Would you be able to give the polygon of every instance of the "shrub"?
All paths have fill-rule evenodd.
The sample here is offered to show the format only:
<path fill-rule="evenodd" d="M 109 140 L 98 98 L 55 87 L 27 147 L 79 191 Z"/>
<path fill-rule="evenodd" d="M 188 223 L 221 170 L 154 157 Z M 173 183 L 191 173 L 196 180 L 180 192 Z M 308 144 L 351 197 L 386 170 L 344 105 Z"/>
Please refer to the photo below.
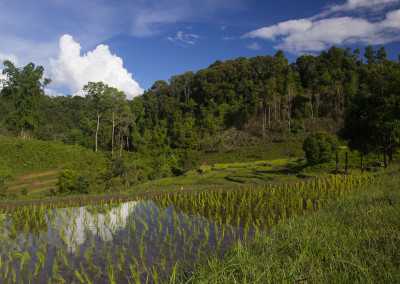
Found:
<path fill-rule="evenodd" d="M 27 187 L 23 187 L 21 190 L 21 194 L 24 196 L 26 196 L 28 194 L 28 190 Z"/>
<path fill-rule="evenodd" d="M 302 149 L 305 153 L 308 163 L 313 164 L 318 164 L 330 162 L 338 150 L 337 142 L 335 138 L 327 133 L 323 132 L 316 132 L 309 135 L 304 141 Z"/>
<path fill-rule="evenodd" d="M 83 194 L 88 193 L 88 184 L 85 180 L 84 177 L 79 175 L 76 171 L 70 169 L 66 169 L 62 171 L 61 171 L 58 176 L 57 189 L 58 187 L 58 193 L 63 194 L 68 194 L 72 193 Z"/>
<path fill-rule="evenodd" d="M 7 188 L 9 188 L 5 185 L 4 180 L 0 179 L 0 198 L 5 198 L 7 195 Z"/>

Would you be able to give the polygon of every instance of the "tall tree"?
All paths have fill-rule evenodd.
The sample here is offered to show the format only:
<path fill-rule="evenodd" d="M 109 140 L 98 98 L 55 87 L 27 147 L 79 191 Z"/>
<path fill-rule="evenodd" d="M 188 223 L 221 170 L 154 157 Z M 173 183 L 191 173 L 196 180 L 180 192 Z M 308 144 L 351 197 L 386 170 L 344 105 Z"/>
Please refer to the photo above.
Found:
<path fill-rule="evenodd" d="M 400 69 L 392 63 L 388 63 L 384 65 L 375 66 L 369 70 L 368 83 L 368 88 L 360 91 L 354 99 L 351 106 L 347 108 L 345 115 L 344 124 L 340 134 L 343 139 L 349 140 L 349 145 L 351 149 L 356 149 L 363 154 L 371 152 L 383 153 L 386 165 L 386 157 L 390 158 L 388 163 L 392 162 L 393 154 L 400 146 L 400 114 L 399 110 L 400 106 Z"/>
<path fill-rule="evenodd" d="M 109 88 L 108 85 L 101 82 L 89 82 L 88 84 L 84 85 L 83 90 L 87 92 L 86 97 L 90 100 L 94 107 L 96 111 L 96 118 L 95 141 L 95 153 L 98 149 L 98 136 L 100 121 L 101 116 L 109 109 L 110 105 L 110 95 L 108 91 Z"/>
<path fill-rule="evenodd" d="M 19 136 L 25 139 L 30 138 L 38 123 L 39 115 L 39 104 L 41 99 L 44 95 L 44 87 L 52 81 L 46 77 L 42 80 L 44 72 L 44 68 L 40 66 L 35 67 L 34 63 L 30 63 L 23 68 L 17 68 L 10 60 L 6 60 L 2 62 L 5 67 L 2 73 L 7 76 L 3 83 L 3 88 L 0 93 L 11 100 L 14 104 L 14 111 L 10 112 L 9 116 L 9 120 L 19 131 Z"/>
<path fill-rule="evenodd" d="M 106 90 L 106 94 L 110 101 L 109 104 L 112 117 L 112 130 L 111 147 L 112 159 L 114 156 L 114 147 L 115 127 L 120 123 L 122 116 L 123 111 L 127 106 L 125 93 L 115 88 L 109 88 Z"/>

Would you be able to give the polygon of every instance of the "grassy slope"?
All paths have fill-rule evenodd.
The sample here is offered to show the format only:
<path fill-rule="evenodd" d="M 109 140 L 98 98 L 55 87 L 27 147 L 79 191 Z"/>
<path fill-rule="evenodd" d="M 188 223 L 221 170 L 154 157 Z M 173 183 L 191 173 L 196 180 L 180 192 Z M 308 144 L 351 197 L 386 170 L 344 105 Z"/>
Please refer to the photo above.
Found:
<path fill-rule="evenodd" d="M 0 136 L 0 174 L 13 176 L 22 175 L 34 172 L 47 171 L 62 168 L 84 169 L 90 167 L 96 167 L 96 165 L 105 161 L 104 155 L 101 153 L 94 154 L 92 150 L 77 146 L 72 146 L 57 142 L 51 142 L 36 140 L 25 140 L 12 137 L 8 137 Z"/>
<path fill-rule="evenodd" d="M 50 188 L 54 187 L 57 180 L 57 174 L 59 170 L 67 168 L 78 170 L 94 169 L 100 167 L 108 162 L 103 153 L 94 154 L 92 150 L 77 146 L 71 146 L 56 142 L 50 142 L 35 140 L 25 140 L 12 137 L 8 137 L 0 136 L 0 179 L 4 179 L 8 187 L 8 193 L 21 197 L 21 190 L 25 187 L 28 191 L 28 197 L 41 196 L 49 192 Z"/>
<path fill-rule="evenodd" d="M 305 217 L 281 223 L 269 233 L 264 233 L 248 244 L 239 244 L 231 250 L 222 258 L 211 258 L 204 262 L 195 269 L 190 282 L 197 283 L 251 283 L 288 282 L 345 283 L 389 283 L 400 282 L 400 172 L 398 168 L 390 173 L 377 178 L 377 182 L 355 195 L 346 197 L 331 204 L 319 211 Z"/>

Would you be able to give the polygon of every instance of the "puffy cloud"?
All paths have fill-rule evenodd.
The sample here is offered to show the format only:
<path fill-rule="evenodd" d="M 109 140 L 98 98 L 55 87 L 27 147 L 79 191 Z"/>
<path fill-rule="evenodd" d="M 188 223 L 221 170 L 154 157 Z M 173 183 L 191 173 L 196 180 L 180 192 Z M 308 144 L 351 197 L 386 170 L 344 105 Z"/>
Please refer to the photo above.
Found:
<path fill-rule="evenodd" d="M 317 20 L 309 19 L 292 20 L 284 22 L 271 26 L 258 29 L 245 34 L 242 38 L 260 38 L 279 42 L 274 48 L 283 49 L 293 53 L 301 53 L 309 51 L 318 51 L 326 48 L 332 45 L 338 45 L 355 43 L 372 44 L 383 44 L 400 39 L 400 10 L 396 10 L 387 13 L 385 19 L 375 22 L 371 22 L 366 19 L 346 16 L 321 19 Z M 377 0 L 368 2 L 379 2 Z"/>
<path fill-rule="evenodd" d="M 0 52 L 0 64 L 1 62 L 1 65 L 4 60 L 8 60 L 12 62 L 16 66 L 18 66 L 19 65 L 17 56 L 13 54 L 5 54 Z"/>
<path fill-rule="evenodd" d="M 92 51 L 90 51 L 83 55 L 80 54 L 81 48 L 80 44 L 74 41 L 72 36 L 66 34 L 61 37 L 59 41 L 59 54 L 57 59 L 50 59 L 50 64 L 52 71 L 51 77 L 53 86 L 61 87 L 65 86 L 69 88 L 74 95 L 84 96 L 83 85 L 91 81 L 95 82 L 102 81 L 110 86 L 125 92 L 128 98 L 142 94 L 143 90 L 136 81 L 132 78 L 132 74 L 127 71 L 123 66 L 123 62 L 121 58 L 111 54 L 107 45 L 99 45 Z"/>
<path fill-rule="evenodd" d="M 274 40 L 277 36 L 282 35 L 292 34 L 304 32 L 310 29 L 312 25 L 311 21 L 304 19 L 300 20 L 292 20 L 280 23 L 276 25 L 261 28 L 250 32 L 244 35 L 243 37 L 256 38 L 270 39 Z"/>
<path fill-rule="evenodd" d="M 44 89 L 46 95 L 52 97 L 60 96 L 64 96 L 65 95 L 58 92 L 58 91 L 53 89 L 47 88 Z"/>
<path fill-rule="evenodd" d="M 168 40 L 177 44 L 185 47 L 189 45 L 193 45 L 198 41 L 196 40 L 201 39 L 201 37 L 195 34 L 186 34 L 182 31 L 178 31 L 175 37 L 167 37 L 167 41 Z"/>

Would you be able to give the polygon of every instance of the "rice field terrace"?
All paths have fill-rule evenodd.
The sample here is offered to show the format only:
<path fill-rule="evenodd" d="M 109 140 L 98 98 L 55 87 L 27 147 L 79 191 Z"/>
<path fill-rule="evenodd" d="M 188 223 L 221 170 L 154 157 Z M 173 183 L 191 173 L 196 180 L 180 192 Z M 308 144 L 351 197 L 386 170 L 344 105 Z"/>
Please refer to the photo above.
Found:
<path fill-rule="evenodd" d="M 237 185 L 256 184 L 270 182 L 285 181 L 298 179 L 297 175 L 305 165 L 305 160 L 301 158 L 283 158 L 285 159 L 265 160 L 236 163 L 216 163 L 212 165 L 206 165 L 200 166 L 197 170 L 189 171 L 182 176 L 165 178 L 148 182 L 134 187 L 131 191 L 133 192 L 155 190 L 167 190 L 179 188 L 184 189 L 200 189 L 206 187 L 237 186 Z"/>
<path fill-rule="evenodd" d="M 13 181 L 7 184 L 7 188 L 10 195 L 20 198 L 24 196 L 29 196 L 40 197 L 47 196 L 49 193 L 51 188 L 55 188 L 57 181 L 57 175 L 60 170 L 51 170 L 49 171 L 37 172 L 23 175 L 15 177 Z"/>
<path fill-rule="evenodd" d="M 303 215 L 324 205 L 344 195 L 358 191 L 375 179 L 370 174 L 362 176 L 334 176 L 306 181 L 285 182 L 226 191 L 220 190 L 159 195 L 149 200 L 116 201 L 95 203 L 91 202 L 81 206 L 71 203 L 21 207 L 13 210 L 0 210 L 0 283 L 41 283 L 48 282 L 71 283 L 129 283 L 171 281 L 190 279 L 190 271 L 197 262 L 207 256 L 223 253 L 239 240 L 245 241 L 261 231 L 266 231 L 279 222 L 293 216 Z"/>

